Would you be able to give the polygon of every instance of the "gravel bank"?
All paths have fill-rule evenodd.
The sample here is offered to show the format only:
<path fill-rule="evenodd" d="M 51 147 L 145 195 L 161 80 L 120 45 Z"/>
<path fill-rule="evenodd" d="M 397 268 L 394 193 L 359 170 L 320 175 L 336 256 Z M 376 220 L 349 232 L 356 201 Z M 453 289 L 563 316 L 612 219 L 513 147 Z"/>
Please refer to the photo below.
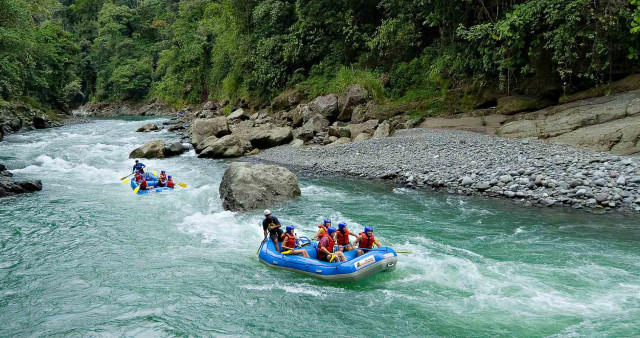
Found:
<path fill-rule="evenodd" d="M 247 157 L 244 161 L 279 164 L 294 169 L 321 175 L 342 175 L 373 179 L 389 179 L 411 188 L 431 188 L 464 195 L 478 195 L 509 198 L 529 206 L 565 206 L 577 209 L 597 209 L 640 212 L 640 159 L 584 150 L 564 145 L 535 140 L 508 139 L 469 132 L 450 130 L 411 129 L 399 131 L 392 137 L 350 143 L 342 145 L 301 149 L 285 146 L 268 149 L 255 156 Z"/>

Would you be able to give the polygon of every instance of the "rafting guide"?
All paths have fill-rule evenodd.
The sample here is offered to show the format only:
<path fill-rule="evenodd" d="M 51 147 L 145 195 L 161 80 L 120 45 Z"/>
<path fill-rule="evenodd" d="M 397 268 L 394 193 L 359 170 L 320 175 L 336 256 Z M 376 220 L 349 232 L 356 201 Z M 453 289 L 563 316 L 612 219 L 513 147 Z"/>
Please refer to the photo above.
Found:
<path fill-rule="evenodd" d="M 267 209 L 268 210 L 264 210 L 264 214 L 265 218 L 262 223 L 264 235 L 266 237 L 268 232 L 270 238 L 273 242 L 275 246 L 276 251 L 280 253 L 279 243 L 278 245 L 279 239 L 283 234 L 281 229 L 281 225 L 277 217 L 271 215 L 271 211 Z"/>

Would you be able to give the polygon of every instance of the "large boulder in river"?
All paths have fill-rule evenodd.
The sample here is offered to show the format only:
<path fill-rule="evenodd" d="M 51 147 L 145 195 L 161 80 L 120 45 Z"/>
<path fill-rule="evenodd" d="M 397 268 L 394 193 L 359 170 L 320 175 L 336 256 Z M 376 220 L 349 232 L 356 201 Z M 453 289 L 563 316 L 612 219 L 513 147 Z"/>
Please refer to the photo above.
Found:
<path fill-rule="evenodd" d="M 137 148 L 130 153 L 129 158 L 144 158 L 148 159 L 155 158 L 165 158 L 165 145 L 163 141 L 159 140 L 154 140 L 156 141 L 151 141 L 146 143 L 141 147 Z"/>
<path fill-rule="evenodd" d="M 243 155 L 245 151 L 245 142 L 241 138 L 234 134 L 230 134 L 216 140 L 210 144 L 199 153 L 198 157 L 203 158 L 230 158 L 239 157 Z M 212 141 L 210 137 L 204 142 Z"/>
<path fill-rule="evenodd" d="M 334 94 L 327 94 L 329 95 L 321 96 L 316 98 L 308 104 L 309 107 L 313 113 L 322 115 L 326 118 L 331 121 L 335 121 L 337 117 L 338 113 L 338 97 Z"/>
<path fill-rule="evenodd" d="M 11 178 L 12 174 L 5 169 L 4 165 L 0 164 L 0 197 L 6 197 L 15 195 L 25 193 L 33 192 L 42 190 L 42 185 L 41 181 L 37 180 L 33 181 L 15 181 Z"/>
<path fill-rule="evenodd" d="M 191 141 L 193 145 L 197 145 L 205 139 L 210 136 L 222 137 L 231 133 L 230 132 L 227 117 L 222 116 L 218 117 L 205 119 L 196 119 L 193 123 L 191 131 Z"/>
<path fill-rule="evenodd" d="M 160 129 L 157 125 L 150 123 L 148 124 L 146 124 L 137 129 L 137 132 L 144 132 L 157 131 Z"/>
<path fill-rule="evenodd" d="M 281 145 L 289 143 L 293 138 L 292 131 L 292 127 L 281 127 L 277 128 L 269 129 L 258 128 L 254 128 L 251 134 L 250 142 L 253 147 L 261 149 L 264 149 Z"/>
<path fill-rule="evenodd" d="M 173 142 L 165 146 L 165 157 L 176 156 L 181 154 L 185 152 L 185 148 L 182 143 L 178 142 Z"/>
<path fill-rule="evenodd" d="M 366 102 L 366 100 L 368 93 L 366 89 L 360 85 L 356 84 L 349 87 L 338 99 L 338 106 L 339 112 L 337 120 L 346 122 L 351 120 L 352 114 L 355 107 Z"/>
<path fill-rule="evenodd" d="M 274 203 L 282 201 L 289 200 L 301 195 L 296 175 L 287 169 L 279 166 L 257 164 L 259 165 L 252 165 L 248 163 L 235 162 L 230 164 L 223 176 L 222 181 L 219 187 L 219 194 L 222 201 L 223 210 L 238 211 L 247 211 L 265 207 L 269 207 Z"/>

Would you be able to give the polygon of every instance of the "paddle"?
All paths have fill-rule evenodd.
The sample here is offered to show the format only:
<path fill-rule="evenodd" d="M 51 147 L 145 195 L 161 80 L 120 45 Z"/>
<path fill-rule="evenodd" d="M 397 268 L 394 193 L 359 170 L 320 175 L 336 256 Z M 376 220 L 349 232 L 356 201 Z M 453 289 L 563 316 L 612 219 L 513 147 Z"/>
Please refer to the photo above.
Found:
<path fill-rule="evenodd" d="M 284 255 L 291 253 L 292 250 L 288 250 L 286 251 L 280 253 Z"/>
<path fill-rule="evenodd" d="M 260 248 L 261 248 L 263 243 L 267 240 L 268 235 L 268 231 L 267 231 L 264 238 L 259 247 L 256 253 L 257 254 L 259 254 Z M 262 222 L 259 221 L 259 226 L 262 226 Z"/>
<path fill-rule="evenodd" d="M 132 173 L 124 177 L 120 178 L 120 180 L 123 180 L 134 174 L 135 173 Z"/>
<path fill-rule="evenodd" d="M 138 185 L 133 191 L 134 194 L 137 194 L 140 188 L 140 185 Z"/>
<path fill-rule="evenodd" d="M 156 171 L 153 171 L 153 175 L 157 178 L 158 176 Z"/>
<path fill-rule="evenodd" d="M 124 181 L 121 183 L 125 184 L 130 182 L 131 180 L 132 179 L 128 179 Z"/>
<path fill-rule="evenodd" d="M 187 188 L 187 184 L 182 183 L 178 183 L 177 185 L 184 188 Z"/>

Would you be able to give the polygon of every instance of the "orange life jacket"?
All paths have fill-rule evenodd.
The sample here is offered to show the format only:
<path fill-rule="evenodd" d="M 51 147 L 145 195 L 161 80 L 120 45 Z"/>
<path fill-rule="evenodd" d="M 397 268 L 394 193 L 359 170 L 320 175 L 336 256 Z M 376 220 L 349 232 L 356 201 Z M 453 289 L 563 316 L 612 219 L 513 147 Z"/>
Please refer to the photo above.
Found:
<path fill-rule="evenodd" d="M 319 230 L 321 233 L 322 234 L 327 234 L 327 228 L 324 223 L 320 225 L 318 225 Z"/>
<path fill-rule="evenodd" d="M 361 232 L 363 233 L 360 233 L 361 239 L 359 243 L 359 248 L 364 248 L 371 249 L 375 241 L 375 238 L 373 234 L 371 237 L 368 237 L 365 232 Z"/>
<path fill-rule="evenodd" d="M 324 237 L 326 236 L 329 240 L 329 244 L 325 248 L 331 253 L 333 252 L 334 244 L 335 244 L 334 240 L 331 236 L 327 235 L 322 236 Z M 318 258 L 322 260 L 326 260 L 327 254 L 322 251 L 320 246 L 318 246 Z"/>
<path fill-rule="evenodd" d="M 344 233 L 344 234 L 339 230 L 335 233 L 337 233 L 337 244 L 342 246 L 350 244 L 349 241 L 349 231 L 347 228 Z"/>
<path fill-rule="evenodd" d="M 295 235 L 287 233 L 284 233 L 282 237 L 282 241 L 286 247 L 293 249 L 294 247 L 295 249 L 296 240 Z"/>

